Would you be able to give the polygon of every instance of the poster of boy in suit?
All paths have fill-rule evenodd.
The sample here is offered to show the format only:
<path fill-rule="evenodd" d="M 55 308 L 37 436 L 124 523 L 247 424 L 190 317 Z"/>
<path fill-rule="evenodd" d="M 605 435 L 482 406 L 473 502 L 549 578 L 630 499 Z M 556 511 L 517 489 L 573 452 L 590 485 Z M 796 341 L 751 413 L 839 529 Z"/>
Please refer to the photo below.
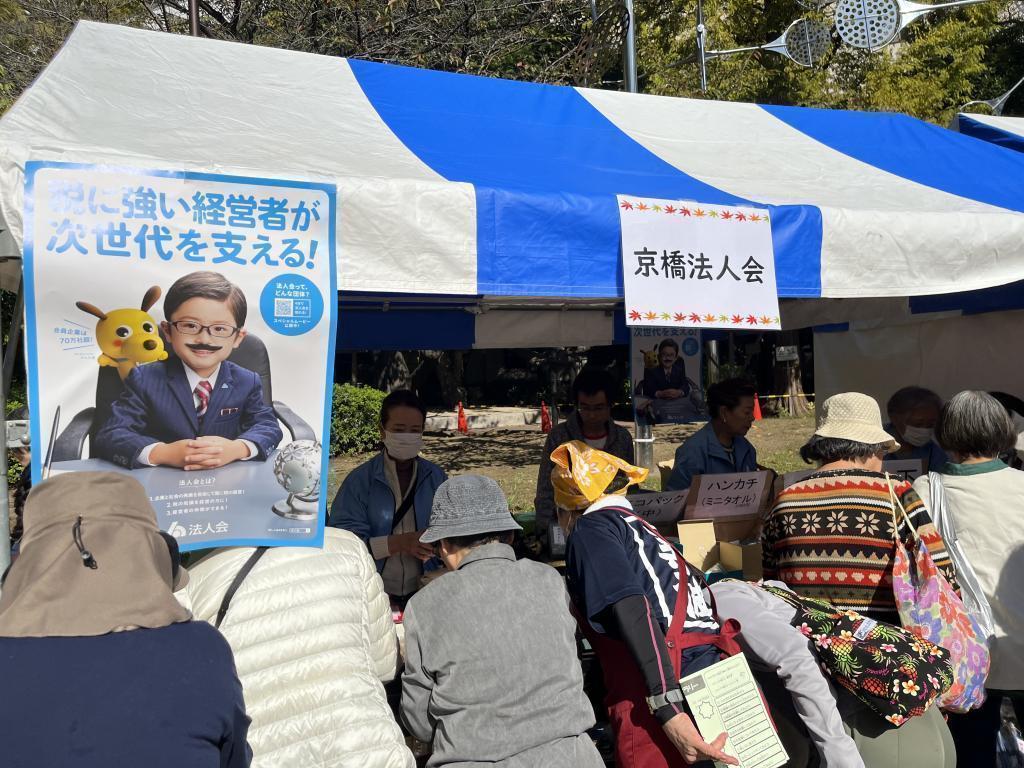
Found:
<path fill-rule="evenodd" d="M 36 445 L 49 446 L 49 462 L 33 462 L 34 482 L 47 475 L 78 470 L 128 473 L 145 487 L 162 529 L 176 538 L 182 551 L 227 545 L 319 545 L 327 506 L 319 487 L 326 482 L 337 306 L 335 253 L 336 187 L 327 184 L 188 172 L 154 171 L 50 162 L 30 162 L 26 169 L 25 247 L 26 329 L 32 438 Z"/>
<path fill-rule="evenodd" d="M 681 423 L 706 420 L 707 413 L 700 382 L 702 378 L 702 354 L 699 331 L 691 329 L 633 327 L 631 341 L 631 363 L 634 385 L 634 401 L 638 423 L 656 424 Z"/>
<path fill-rule="evenodd" d="M 196 271 L 179 278 L 169 289 L 163 303 L 165 319 L 161 324 L 162 336 L 169 341 L 175 355 L 169 359 L 136 367 L 128 374 L 121 396 L 113 403 L 112 414 L 96 436 L 97 456 L 124 467 L 167 466 L 191 470 L 213 469 L 236 461 L 265 460 L 284 437 L 272 408 L 265 403 L 259 375 L 227 360 L 231 352 L 241 344 L 246 334 L 247 299 L 242 291 L 217 272 Z"/>

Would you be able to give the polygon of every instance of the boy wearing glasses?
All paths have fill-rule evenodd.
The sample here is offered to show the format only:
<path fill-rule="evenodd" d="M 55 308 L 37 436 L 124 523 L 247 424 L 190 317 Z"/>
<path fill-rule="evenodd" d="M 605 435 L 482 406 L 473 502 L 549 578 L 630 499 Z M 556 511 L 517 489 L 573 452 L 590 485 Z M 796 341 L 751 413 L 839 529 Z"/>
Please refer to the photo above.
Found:
<path fill-rule="evenodd" d="M 265 460 L 284 437 L 271 407 L 264 402 L 260 375 L 226 360 L 244 339 L 247 302 L 243 292 L 217 272 L 197 271 L 179 278 L 167 292 L 164 302 L 165 321 L 160 326 L 175 355 L 164 361 L 135 367 L 126 380 L 124 390 L 112 407 L 112 415 L 96 436 L 96 455 L 126 468 L 164 465 L 190 470 L 213 469 L 239 460 Z"/>

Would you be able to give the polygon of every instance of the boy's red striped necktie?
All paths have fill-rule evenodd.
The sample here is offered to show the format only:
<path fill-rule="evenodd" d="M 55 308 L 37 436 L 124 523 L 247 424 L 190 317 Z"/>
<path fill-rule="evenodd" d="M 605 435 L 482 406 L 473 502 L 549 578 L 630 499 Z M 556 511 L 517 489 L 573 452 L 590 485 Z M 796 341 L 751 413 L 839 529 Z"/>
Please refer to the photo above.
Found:
<path fill-rule="evenodd" d="M 196 408 L 198 417 L 202 418 L 207 411 L 212 390 L 212 386 L 209 381 L 202 380 L 195 386 L 194 393 L 198 399 Z"/>

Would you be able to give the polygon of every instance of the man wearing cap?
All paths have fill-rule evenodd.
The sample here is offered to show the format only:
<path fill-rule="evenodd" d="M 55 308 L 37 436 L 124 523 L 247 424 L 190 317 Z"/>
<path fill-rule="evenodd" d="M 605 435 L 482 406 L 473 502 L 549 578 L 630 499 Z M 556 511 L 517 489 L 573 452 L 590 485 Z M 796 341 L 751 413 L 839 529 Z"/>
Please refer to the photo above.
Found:
<path fill-rule="evenodd" d="M 575 628 L 562 579 L 554 569 L 539 563 L 516 559 L 511 543 L 514 531 L 521 529 L 511 517 L 505 496 L 493 479 L 465 474 L 448 480 L 437 489 L 428 526 L 420 542 L 435 545 L 450 571 L 411 597 L 405 612 L 406 668 L 403 676 L 402 719 L 414 737 L 432 744 L 433 752 L 427 766 L 504 766 L 522 768 L 602 768 L 602 759 L 586 732 L 595 722 L 593 710 L 583 691 L 582 673 L 576 653 Z"/>

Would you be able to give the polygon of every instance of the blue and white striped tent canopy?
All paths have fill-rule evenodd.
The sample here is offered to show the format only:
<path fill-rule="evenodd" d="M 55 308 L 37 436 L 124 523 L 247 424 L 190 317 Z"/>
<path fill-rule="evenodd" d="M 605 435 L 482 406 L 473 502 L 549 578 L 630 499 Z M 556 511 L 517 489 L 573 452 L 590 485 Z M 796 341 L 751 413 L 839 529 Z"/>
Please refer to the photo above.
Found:
<path fill-rule="evenodd" d="M 958 117 L 957 125 L 959 132 L 1020 152 L 1024 152 L 1024 118 L 960 113 Z"/>
<path fill-rule="evenodd" d="M 356 319 L 341 323 L 344 347 L 392 346 L 379 322 L 382 303 L 422 315 L 424 324 L 396 320 L 407 348 L 420 343 L 411 327 L 428 330 L 430 346 L 526 346 L 541 338 L 553 344 L 608 343 L 615 335 L 612 309 L 622 294 L 616 193 L 771 208 L 780 296 L 788 298 L 900 297 L 982 289 L 1024 279 L 1024 156 L 904 116 L 714 102 L 542 85 L 436 72 L 81 22 L 40 78 L 0 121 L 0 222 L 21 245 L 23 172 L 29 158 L 326 180 L 339 186 L 339 286 Z M 374 306 L 374 339 L 356 316 Z M 587 311 L 527 314 L 541 307 Z"/>

